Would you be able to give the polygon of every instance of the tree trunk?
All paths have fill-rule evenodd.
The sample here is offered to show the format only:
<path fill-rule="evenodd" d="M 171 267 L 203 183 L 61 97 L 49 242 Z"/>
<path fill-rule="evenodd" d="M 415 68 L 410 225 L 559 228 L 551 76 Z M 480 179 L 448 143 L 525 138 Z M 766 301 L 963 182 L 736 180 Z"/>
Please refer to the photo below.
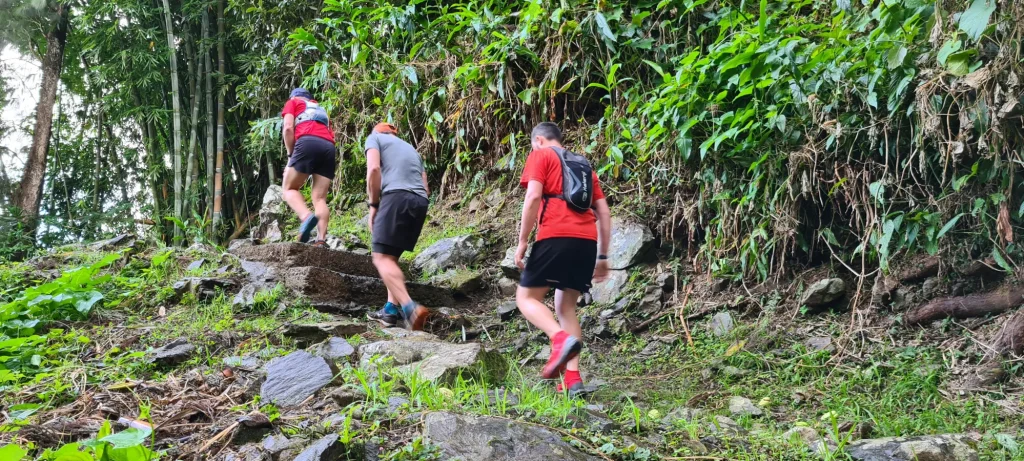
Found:
<path fill-rule="evenodd" d="M 53 109 L 59 84 L 68 28 L 69 6 L 58 2 L 57 7 L 58 20 L 54 28 L 46 34 L 46 50 L 41 62 L 42 78 L 39 101 L 36 110 L 36 118 L 31 147 L 25 165 L 22 179 L 16 196 L 15 205 L 22 210 L 24 222 L 29 233 L 34 234 L 37 226 L 53 120 Z"/>
<path fill-rule="evenodd" d="M 192 48 L 191 40 L 186 39 L 186 45 L 188 57 L 188 73 L 192 79 L 191 84 L 191 94 L 192 98 L 189 142 L 188 149 L 187 172 L 185 180 L 185 191 L 189 208 L 194 208 L 195 199 L 194 187 L 198 180 L 198 169 L 196 163 L 196 156 L 198 136 L 199 98 L 199 87 L 198 82 L 201 77 L 203 68 L 202 62 L 198 60 Z"/>
<path fill-rule="evenodd" d="M 180 93 L 177 69 L 175 42 L 172 18 L 169 0 L 163 0 L 163 5 L 166 29 L 166 33 L 169 51 L 172 94 L 173 124 L 174 129 L 173 138 L 174 198 L 174 216 L 179 220 L 183 219 L 182 210 L 183 205 L 182 188 L 182 178 L 181 129 Z M 181 229 L 177 224 L 174 228 L 174 238 L 181 238 Z"/>
<path fill-rule="evenodd" d="M 218 80 L 217 103 L 217 149 L 215 169 L 213 223 L 215 238 L 220 226 L 222 218 L 222 212 L 223 180 L 222 175 L 225 139 L 224 94 L 225 55 L 224 6 L 224 0 L 219 0 L 217 14 L 218 26 Z"/>
<path fill-rule="evenodd" d="M 205 215 L 212 220 L 212 213 L 215 193 L 214 176 L 214 108 L 213 103 L 212 80 L 213 67 L 210 59 L 209 44 L 209 20 L 208 9 L 204 8 L 202 16 L 202 32 L 203 40 L 207 45 L 204 51 L 205 82 L 206 122 L 206 134 L 207 138 L 206 146 L 207 205 Z M 211 224 L 210 236 L 214 236 L 214 230 Z"/>

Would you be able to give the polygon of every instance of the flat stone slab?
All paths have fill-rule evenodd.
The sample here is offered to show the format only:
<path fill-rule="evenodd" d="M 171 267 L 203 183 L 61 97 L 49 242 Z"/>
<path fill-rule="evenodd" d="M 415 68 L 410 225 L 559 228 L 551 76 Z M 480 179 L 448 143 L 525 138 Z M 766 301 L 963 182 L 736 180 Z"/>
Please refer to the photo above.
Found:
<path fill-rule="evenodd" d="M 380 278 L 350 275 L 319 267 L 299 267 L 289 269 L 285 272 L 284 277 L 286 287 L 307 297 L 319 308 L 325 305 L 341 305 L 346 303 L 362 306 L 382 306 L 387 300 L 387 289 Z M 409 294 L 416 301 L 426 306 L 449 306 L 455 303 L 450 289 L 415 283 L 407 283 Z"/>
<path fill-rule="evenodd" d="M 590 461 L 600 459 L 583 453 L 563 440 L 559 435 L 541 427 L 500 418 L 467 416 L 440 412 L 425 415 L 423 434 L 432 443 L 438 446 L 444 454 L 444 459 L 458 459 L 480 461 L 530 460 L 535 461 Z"/>
<path fill-rule="evenodd" d="M 334 372 L 326 361 L 305 351 L 296 351 L 286 356 L 275 358 L 265 366 L 267 377 L 260 389 L 260 394 L 263 402 L 274 403 L 282 407 L 288 407 L 298 405 L 332 381 L 334 376 Z"/>
<path fill-rule="evenodd" d="M 971 444 L 971 439 L 967 436 L 955 434 L 912 437 L 895 437 L 855 441 L 846 446 L 846 451 L 852 459 L 859 461 L 888 461 L 892 460 L 907 461 L 979 461 L 979 456 Z"/>
<path fill-rule="evenodd" d="M 446 342 L 417 339 L 398 339 L 389 341 L 381 341 L 359 346 L 360 366 L 367 368 L 373 368 L 373 357 L 387 357 L 393 360 L 394 365 L 398 365 L 398 371 L 405 373 L 418 373 L 419 377 L 427 380 L 446 382 L 454 381 L 460 374 L 467 380 L 485 375 L 490 380 L 502 378 L 507 369 L 507 364 L 500 354 L 485 350 L 480 343 L 455 344 Z"/>
<path fill-rule="evenodd" d="M 284 242 L 260 245 L 246 246 L 229 250 L 241 259 L 284 268 L 313 266 L 341 273 L 375 278 L 379 276 L 370 256 L 357 254 L 352 252 L 332 249 L 294 242 Z"/>

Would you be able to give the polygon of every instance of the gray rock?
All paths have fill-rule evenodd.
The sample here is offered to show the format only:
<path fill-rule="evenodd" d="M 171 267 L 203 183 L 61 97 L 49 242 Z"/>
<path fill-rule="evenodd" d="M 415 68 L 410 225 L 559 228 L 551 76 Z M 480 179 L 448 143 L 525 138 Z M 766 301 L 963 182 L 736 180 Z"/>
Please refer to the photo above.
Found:
<path fill-rule="evenodd" d="M 512 319 L 519 311 L 517 305 L 515 301 L 507 301 L 499 305 L 497 309 L 497 313 L 499 317 L 502 321 L 507 321 Z"/>
<path fill-rule="evenodd" d="M 518 405 L 520 401 L 518 396 L 503 388 L 488 390 L 487 393 L 488 403 L 493 406 L 502 403 L 508 406 L 513 406 Z"/>
<path fill-rule="evenodd" d="M 508 278 L 503 277 L 498 280 L 497 285 L 500 294 L 504 297 L 508 297 L 515 296 L 518 288 L 518 284 L 513 280 Z"/>
<path fill-rule="evenodd" d="M 941 283 L 939 277 L 931 277 L 926 279 L 922 285 L 922 291 L 925 297 L 929 298 L 935 295 L 939 291 L 941 287 Z"/>
<path fill-rule="evenodd" d="M 439 337 L 433 334 L 423 331 L 413 331 L 398 327 L 384 328 L 381 332 L 384 336 L 395 339 L 405 339 L 421 341 L 440 341 Z"/>
<path fill-rule="evenodd" d="M 284 217 L 287 210 L 283 197 L 283 188 L 279 185 L 270 185 L 264 194 L 262 206 L 258 213 L 258 218 L 257 225 L 252 229 L 250 234 L 252 238 L 269 242 L 279 242 L 283 240 L 284 229 L 280 223 L 284 221 Z"/>
<path fill-rule="evenodd" d="M 596 284 L 591 288 L 590 292 L 595 303 L 604 304 L 611 304 L 615 302 L 628 282 L 629 278 L 629 272 L 620 270 L 611 270 L 607 280 Z"/>
<path fill-rule="evenodd" d="M 809 449 L 812 453 L 817 454 L 822 453 L 826 447 L 826 443 L 814 429 L 809 427 L 794 427 L 783 434 L 783 440 L 792 444 L 803 446 Z"/>
<path fill-rule="evenodd" d="M 261 441 L 269 434 L 273 427 L 268 417 L 260 413 L 243 416 L 237 419 L 238 424 L 232 437 L 231 442 L 236 445 L 244 445 L 250 443 L 255 443 Z"/>
<path fill-rule="evenodd" d="M 458 459 L 482 461 L 530 460 L 535 461 L 589 461 L 599 459 L 581 452 L 566 442 L 557 434 L 540 427 L 499 418 L 485 417 L 476 417 L 437 412 L 425 415 L 423 434 L 428 441 L 438 446 L 446 459 Z"/>
<path fill-rule="evenodd" d="M 702 410 L 685 407 L 680 407 L 672 410 L 664 417 L 662 418 L 661 423 L 667 426 L 670 426 L 680 421 L 688 423 L 702 417 L 704 413 Z"/>
<path fill-rule="evenodd" d="M 449 270 L 475 265 L 481 258 L 486 245 L 483 238 L 472 235 L 463 235 L 456 237 L 442 239 L 421 252 L 416 256 L 412 264 L 412 268 L 424 274 L 431 275 Z"/>
<path fill-rule="evenodd" d="M 359 306 L 382 306 L 387 300 L 387 291 L 382 281 L 375 275 L 371 277 L 346 274 L 319 267 L 296 267 L 285 271 L 283 275 L 286 287 L 307 297 L 317 309 L 329 312 L 363 313 L 366 309 Z M 455 304 L 451 289 L 415 283 L 407 283 L 407 288 L 411 297 L 422 304 L 429 306 L 442 306 Z M 322 249 L 327 252 L 340 253 L 332 250 Z M 318 248 L 311 245 L 304 245 L 311 248 Z"/>
<path fill-rule="evenodd" d="M 307 447 L 293 461 L 334 461 L 341 458 L 345 455 L 345 447 L 339 440 L 338 434 L 330 434 L 323 437 Z"/>
<path fill-rule="evenodd" d="M 393 396 L 388 398 L 388 413 L 393 414 L 397 413 L 401 408 L 410 404 L 409 399 L 402 397 Z"/>
<path fill-rule="evenodd" d="M 504 275 L 508 278 L 519 281 L 521 275 L 521 271 L 515 263 L 514 258 L 517 247 L 517 245 L 514 245 L 507 250 L 503 259 L 500 264 L 500 267 Z M 532 244 L 530 244 L 527 249 L 525 258 L 528 259 L 532 251 Z"/>
<path fill-rule="evenodd" d="M 836 350 L 832 343 L 832 339 L 829 337 L 812 337 L 805 341 L 805 346 L 808 350 L 813 351 L 819 351 L 826 350 L 830 352 Z"/>
<path fill-rule="evenodd" d="M 721 371 L 725 375 L 731 377 L 740 377 L 744 376 L 748 374 L 746 371 L 734 366 L 724 366 Z"/>
<path fill-rule="evenodd" d="M 637 222 L 613 216 L 612 225 L 612 236 L 610 242 L 608 255 L 609 259 L 609 267 L 616 269 L 624 269 L 635 265 L 643 261 L 648 255 L 654 244 L 654 237 L 649 228 Z"/>
<path fill-rule="evenodd" d="M 323 247 L 293 242 L 283 242 L 262 245 L 244 246 L 230 251 L 242 260 L 261 263 L 281 269 L 305 267 L 316 267 L 326 270 L 345 274 L 375 278 L 380 277 L 369 255 L 358 255 L 353 252 L 333 250 Z"/>
<path fill-rule="evenodd" d="M 257 283 L 273 282 L 277 277 L 277 270 L 271 266 L 261 262 L 252 261 L 241 259 L 239 263 L 241 268 L 246 274 L 250 281 Z"/>
<path fill-rule="evenodd" d="M 242 238 L 240 239 L 235 239 L 230 242 L 228 247 L 228 251 L 233 253 L 238 250 L 256 245 L 257 243 L 254 239 L 250 238 Z"/>
<path fill-rule="evenodd" d="M 460 272 L 453 269 L 430 278 L 429 283 L 430 285 L 446 287 L 459 294 L 468 295 L 475 293 L 481 290 L 484 286 L 483 274 L 478 271 L 466 271 Z"/>
<path fill-rule="evenodd" d="M 216 297 L 221 293 L 233 292 L 238 289 L 239 285 L 236 280 L 229 278 L 199 277 L 188 277 L 174 283 L 173 288 L 178 295 L 189 292 L 195 295 L 199 300 L 204 301 L 210 300 Z"/>
<path fill-rule="evenodd" d="M 737 417 L 748 416 L 763 416 L 763 411 L 753 404 L 751 400 L 744 397 L 734 396 L 729 399 L 729 410 L 732 415 Z"/>
<path fill-rule="evenodd" d="M 354 355 L 355 351 L 354 347 L 343 338 L 337 337 L 333 337 L 324 342 L 311 347 L 310 352 L 329 361 L 337 361 L 344 360 Z"/>
<path fill-rule="evenodd" d="M 713 335 L 717 337 L 723 337 L 731 333 L 734 328 L 734 322 L 732 316 L 727 310 L 716 314 L 712 319 L 710 323 L 710 328 Z"/>
<path fill-rule="evenodd" d="M 664 291 L 670 291 L 676 288 L 676 283 L 677 279 L 674 273 L 670 271 L 665 271 L 658 274 L 655 279 L 655 284 L 659 287 Z"/>
<path fill-rule="evenodd" d="M 257 283 L 249 283 L 243 286 L 236 295 L 232 298 L 232 307 L 236 309 L 248 309 L 253 308 L 256 304 L 256 297 L 259 293 L 271 290 L 275 287 L 274 286 L 259 282 Z"/>
<path fill-rule="evenodd" d="M 811 307 L 821 307 L 826 306 L 838 300 L 844 296 L 845 292 L 845 283 L 842 279 L 836 278 L 819 280 L 807 288 L 802 297 L 801 304 Z"/>
<path fill-rule="evenodd" d="M 367 394 L 362 388 L 352 385 L 346 385 L 336 389 L 329 394 L 329 397 L 341 408 L 345 408 L 351 404 L 365 401 Z"/>
<path fill-rule="evenodd" d="M 585 307 L 593 304 L 593 295 L 589 292 L 582 294 L 579 298 L 577 302 L 577 307 Z"/>
<path fill-rule="evenodd" d="M 846 446 L 846 451 L 855 461 L 888 461 L 892 460 L 909 461 L 978 461 L 979 457 L 973 446 L 973 440 L 965 435 L 948 434 L 942 435 L 911 437 L 895 437 L 855 441 Z"/>
<path fill-rule="evenodd" d="M 314 356 L 306 351 L 296 351 L 286 356 L 277 358 L 268 363 L 265 368 L 267 377 L 260 389 L 261 401 L 270 402 L 282 407 L 296 406 L 314 394 L 333 380 L 334 373 L 330 366 L 323 358 Z"/>
<path fill-rule="evenodd" d="M 716 414 L 708 428 L 709 432 L 717 434 L 733 436 L 742 435 L 746 432 L 738 423 L 730 418 Z"/>
<path fill-rule="evenodd" d="M 290 449 L 300 448 L 301 444 L 297 441 L 288 439 L 285 435 L 276 435 L 272 434 L 263 439 L 261 446 L 264 452 L 272 456 L 275 456 L 285 450 Z"/>
<path fill-rule="evenodd" d="M 202 266 L 206 263 L 205 259 L 201 258 L 201 259 L 195 261 L 191 263 L 187 266 L 187 271 L 195 271 L 201 269 Z"/>
<path fill-rule="evenodd" d="M 153 351 L 150 362 L 159 366 L 174 366 L 182 363 L 188 360 L 196 351 L 196 347 L 184 339 L 178 339 Z"/>
<path fill-rule="evenodd" d="M 263 456 L 258 447 L 251 445 L 247 445 L 239 448 L 237 453 L 227 453 L 222 459 L 225 461 L 263 461 Z"/>
<path fill-rule="evenodd" d="M 325 322 L 314 324 L 287 324 L 282 334 L 286 337 L 294 339 L 300 347 L 305 347 L 311 344 L 319 342 L 333 336 L 344 337 L 349 337 L 365 333 L 368 330 L 366 324 L 362 322 L 357 322 L 350 320 L 338 320 L 340 321 Z"/>
<path fill-rule="evenodd" d="M 503 377 L 508 365 L 499 353 L 486 351 L 480 343 L 455 344 L 435 341 L 410 339 L 400 339 L 391 341 L 382 341 L 364 345 L 359 347 L 360 365 L 366 368 L 373 368 L 372 357 L 390 357 L 398 367 L 398 371 L 404 373 L 418 373 L 420 378 L 433 381 L 450 382 L 461 374 L 463 378 L 485 377 L 492 379 Z"/>
<path fill-rule="evenodd" d="M 604 434 L 610 434 L 619 430 L 619 425 L 606 414 L 602 411 L 589 409 L 582 409 L 582 420 L 588 430 Z"/>
<path fill-rule="evenodd" d="M 120 234 L 110 239 L 96 242 L 89 245 L 89 247 L 95 250 L 106 251 L 118 248 L 126 247 L 134 245 L 137 239 L 135 235 L 131 234 Z"/>
<path fill-rule="evenodd" d="M 222 359 L 222 363 L 227 366 L 234 368 L 238 368 L 250 370 L 254 370 L 263 366 L 264 362 L 258 358 L 250 356 L 230 356 Z"/>

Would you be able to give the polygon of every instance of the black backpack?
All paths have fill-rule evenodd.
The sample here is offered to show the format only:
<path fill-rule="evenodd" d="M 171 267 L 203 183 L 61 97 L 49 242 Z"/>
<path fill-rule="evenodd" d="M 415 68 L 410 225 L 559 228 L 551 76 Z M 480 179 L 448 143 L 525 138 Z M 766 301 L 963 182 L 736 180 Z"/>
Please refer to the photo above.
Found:
<path fill-rule="evenodd" d="M 563 178 L 562 195 L 545 195 L 545 201 L 550 198 L 556 198 L 564 200 L 569 208 L 579 213 L 585 212 L 591 209 L 593 205 L 593 171 L 590 163 L 585 157 L 560 147 L 552 147 L 560 160 Z"/>

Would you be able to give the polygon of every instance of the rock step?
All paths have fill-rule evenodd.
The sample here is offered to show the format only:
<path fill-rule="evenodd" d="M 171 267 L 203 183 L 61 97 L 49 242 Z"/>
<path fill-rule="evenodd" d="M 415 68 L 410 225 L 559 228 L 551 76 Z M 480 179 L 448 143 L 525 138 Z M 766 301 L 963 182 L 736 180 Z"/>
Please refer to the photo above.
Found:
<path fill-rule="evenodd" d="M 376 308 L 387 302 L 387 291 L 383 281 L 378 278 L 338 272 L 321 267 L 295 267 L 285 271 L 284 276 L 286 287 L 303 295 L 310 299 L 314 307 L 325 312 L 340 313 L 363 312 L 368 307 Z M 414 300 L 428 307 L 440 307 L 454 305 L 454 300 L 450 289 L 415 283 L 407 283 L 409 294 Z"/>
<path fill-rule="evenodd" d="M 375 278 L 379 277 L 370 255 L 332 249 L 294 242 L 286 242 L 259 245 L 239 246 L 229 251 L 243 260 L 258 262 L 284 269 L 299 267 L 319 267 L 332 271 L 345 274 Z"/>

